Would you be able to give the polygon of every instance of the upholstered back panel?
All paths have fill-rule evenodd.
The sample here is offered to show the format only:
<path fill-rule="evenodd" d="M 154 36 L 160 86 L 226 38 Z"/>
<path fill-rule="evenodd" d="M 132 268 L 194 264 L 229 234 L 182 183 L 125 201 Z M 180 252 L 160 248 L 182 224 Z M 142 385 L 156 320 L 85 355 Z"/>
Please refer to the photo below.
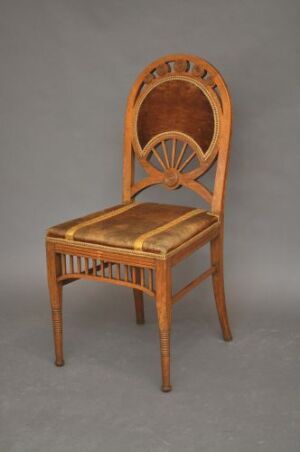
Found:
<path fill-rule="evenodd" d="M 174 131 L 181 132 L 187 135 L 197 142 L 203 151 L 206 152 L 212 140 L 214 132 L 214 116 L 212 107 L 206 95 L 196 84 L 192 83 L 188 80 L 180 80 L 175 78 L 165 80 L 153 88 L 142 101 L 139 111 L 137 123 L 137 135 L 142 149 L 154 137 L 160 133 Z"/>

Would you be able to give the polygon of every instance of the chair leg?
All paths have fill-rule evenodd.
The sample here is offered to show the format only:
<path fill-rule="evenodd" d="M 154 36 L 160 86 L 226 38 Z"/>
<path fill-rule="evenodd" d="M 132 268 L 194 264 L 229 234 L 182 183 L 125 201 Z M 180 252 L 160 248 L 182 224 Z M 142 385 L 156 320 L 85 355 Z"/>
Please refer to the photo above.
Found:
<path fill-rule="evenodd" d="M 144 324 L 145 322 L 144 311 L 143 292 L 137 289 L 133 289 L 135 306 L 136 319 L 136 323 L 139 324 Z"/>
<path fill-rule="evenodd" d="M 216 306 L 223 335 L 225 341 L 232 341 L 232 336 L 229 324 L 226 306 L 224 283 L 223 258 L 223 233 L 221 232 L 219 236 L 211 241 L 211 259 L 212 265 L 214 265 L 216 270 L 212 277 L 213 281 L 213 286 L 215 298 Z"/>
<path fill-rule="evenodd" d="M 161 388 L 163 392 L 167 392 L 171 391 L 172 387 L 170 383 L 170 335 L 172 311 L 171 288 L 171 270 L 166 261 L 162 261 L 157 265 L 156 276 L 156 303 L 160 340 L 161 363 L 162 379 L 162 384 Z"/>
<path fill-rule="evenodd" d="M 145 323 L 144 310 L 143 293 L 142 291 L 137 289 L 133 289 L 135 306 L 136 319 L 136 323 L 139 324 L 143 324 Z M 141 279 L 140 273 L 140 269 L 136 267 L 136 279 L 139 284 Z"/>
<path fill-rule="evenodd" d="M 57 282 L 57 277 L 61 272 L 61 265 L 60 256 L 55 253 L 52 244 L 47 243 L 47 258 L 48 278 L 48 282 L 52 316 L 53 331 L 55 351 L 55 365 L 59 367 L 64 366 L 63 351 L 63 345 L 62 322 L 62 284 Z"/>

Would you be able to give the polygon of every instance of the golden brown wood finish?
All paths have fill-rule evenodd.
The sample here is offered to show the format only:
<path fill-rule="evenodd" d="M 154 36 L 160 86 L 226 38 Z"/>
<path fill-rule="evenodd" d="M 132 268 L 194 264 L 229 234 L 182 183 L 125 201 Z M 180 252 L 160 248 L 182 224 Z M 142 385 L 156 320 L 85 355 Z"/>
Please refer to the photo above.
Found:
<path fill-rule="evenodd" d="M 62 332 L 63 325 L 62 324 L 62 286 L 61 282 L 58 282 L 58 278 L 61 273 L 62 269 L 62 261 L 64 261 L 64 257 L 62 260 L 60 254 L 56 254 L 52 243 L 47 243 L 46 247 L 47 257 L 48 283 L 50 297 L 52 317 L 53 329 L 55 352 L 55 364 L 60 367 L 64 365 L 63 353 Z"/>
<path fill-rule="evenodd" d="M 136 317 L 136 323 L 139 324 L 145 324 L 144 311 L 143 291 L 138 289 L 133 289 L 135 305 Z M 144 273 L 144 268 L 139 269 L 141 268 L 137 269 L 137 283 L 141 284 L 142 288 L 145 284 Z M 148 287 L 151 292 L 152 289 L 152 285 Z M 150 279 L 153 276 L 151 275 Z"/>
<path fill-rule="evenodd" d="M 171 268 L 168 260 L 157 262 L 156 271 L 156 306 L 158 321 L 160 342 L 161 358 L 162 382 L 162 386 L 161 388 L 163 392 L 168 392 L 172 389 L 170 381 L 170 337 L 171 327 L 172 305 L 171 282 Z"/>
<path fill-rule="evenodd" d="M 210 242 L 211 246 L 211 259 L 212 263 L 215 267 L 215 271 L 213 274 L 213 285 L 215 297 L 216 305 L 224 339 L 225 341 L 229 341 L 233 338 L 230 330 L 226 307 L 224 284 L 223 256 L 223 231 L 221 230 L 219 235 L 215 239 Z"/>
<path fill-rule="evenodd" d="M 53 324 L 56 366 L 62 366 L 64 362 L 62 340 L 62 286 L 79 279 L 95 280 L 133 288 L 137 324 L 144 324 L 144 309 L 143 292 L 155 298 L 157 312 L 161 353 L 162 389 L 165 393 L 171 390 L 170 373 L 170 340 L 172 305 L 208 277 L 212 276 L 216 305 L 224 340 L 232 339 L 226 310 L 223 268 L 223 242 L 224 200 L 231 130 L 231 100 L 225 83 L 219 72 L 208 62 L 196 56 L 180 54 L 166 56 L 155 61 L 145 68 L 138 77 L 129 95 L 125 119 L 123 181 L 123 203 L 130 203 L 142 191 L 153 184 L 160 184 L 170 190 L 186 187 L 193 191 L 206 201 L 212 214 L 217 216 L 219 220 L 166 254 L 159 254 L 136 249 L 119 248 L 50 236 L 46 238 L 48 278 Z M 211 245 L 211 267 L 172 296 L 172 267 L 207 243 Z M 199 181 L 200 176 L 206 173 L 215 162 L 217 166 L 214 187 L 212 191 Z M 136 181 L 134 171 L 136 157 L 147 173 L 146 178 Z"/>

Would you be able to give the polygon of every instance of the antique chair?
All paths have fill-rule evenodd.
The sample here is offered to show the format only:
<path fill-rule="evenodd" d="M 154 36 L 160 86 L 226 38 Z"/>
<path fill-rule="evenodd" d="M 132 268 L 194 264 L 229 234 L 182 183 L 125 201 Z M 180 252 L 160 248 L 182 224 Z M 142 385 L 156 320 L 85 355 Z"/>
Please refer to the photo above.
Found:
<path fill-rule="evenodd" d="M 226 311 L 223 274 L 223 236 L 224 198 L 231 130 L 231 102 L 229 92 L 221 75 L 211 64 L 196 56 L 182 54 L 163 57 L 150 64 L 138 77 L 130 93 L 126 110 L 123 175 L 123 203 L 119 205 L 52 227 L 48 230 L 46 240 L 49 288 L 52 312 L 56 365 L 64 365 L 62 338 L 62 289 L 64 285 L 79 279 L 102 281 L 133 288 L 137 324 L 144 324 L 143 292 L 155 298 L 160 339 L 162 378 L 162 391 L 170 392 L 170 336 L 172 305 L 206 278 L 212 276 L 216 305 L 224 339 L 228 341 L 232 339 Z M 177 205 L 142 202 L 135 202 L 135 198 L 141 191 L 155 184 L 161 184 L 169 190 L 185 187 L 192 190 L 206 202 L 208 210 Z M 176 293 L 172 293 L 172 267 L 210 241 L 211 250 L 211 267 Z M 197 180 L 215 164 L 214 188 L 210 190 Z M 147 175 L 139 181 L 135 181 L 134 170 L 135 158 Z"/>

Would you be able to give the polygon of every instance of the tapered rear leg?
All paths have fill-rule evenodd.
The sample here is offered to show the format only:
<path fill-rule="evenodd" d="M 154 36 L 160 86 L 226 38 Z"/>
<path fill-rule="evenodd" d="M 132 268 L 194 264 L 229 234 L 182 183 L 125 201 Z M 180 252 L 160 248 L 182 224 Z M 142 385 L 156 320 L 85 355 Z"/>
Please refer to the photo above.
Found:
<path fill-rule="evenodd" d="M 156 304 L 158 321 L 160 340 L 161 363 L 162 379 L 162 383 L 161 390 L 164 392 L 169 392 L 172 388 L 170 381 L 170 339 L 171 321 L 172 311 L 171 288 L 171 270 L 166 261 L 162 261 L 157 264 L 156 277 Z"/>
<path fill-rule="evenodd" d="M 133 289 L 135 307 L 136 319 L 136 323 L 139 324 L 143 324 L 145 323 L 144 310 L 143 291 L 137 289 Z M 136 282 L 139 284 L 141 280 L 141 270 L 140 268 L 136 268 Z"/>
<path fill-rule="evenodd" d="M 57 277 L 61 272 L 61 263 L 60 256 L 54 252 L 53 244 L 47 243 L 46 247 L 47 249 L 47 259 L 48 281 L 50 300 L 52 315 L 53 332 L 55 352 L 55 364 L 60 367 L 64 365 L 63 351 L 62 316 L 62 284 L 57 282 Z"/>
<path fill-rule="evenodd" d="M 139 324 L 144 324 L 145 322 L 144 311 L 143 292 L 137 289 L 133 289 L 135 306 L 136 319 L 136 323 Z"/>
<path fill-rule="evenodd" d="M 217 310 L 222 331 L 224 340 L 228 341 L 232 340 L 232 336 L 229 324 L 226 306 L 225 294 L 224 283 L 223 244 L 223 232 L 221 231 L 220 235 L 216 238 L 211 241 L 211 259 L 212 265 L 214 265 L 216 270 L 212 277 L 213 281 L 213 286 Z"/>

